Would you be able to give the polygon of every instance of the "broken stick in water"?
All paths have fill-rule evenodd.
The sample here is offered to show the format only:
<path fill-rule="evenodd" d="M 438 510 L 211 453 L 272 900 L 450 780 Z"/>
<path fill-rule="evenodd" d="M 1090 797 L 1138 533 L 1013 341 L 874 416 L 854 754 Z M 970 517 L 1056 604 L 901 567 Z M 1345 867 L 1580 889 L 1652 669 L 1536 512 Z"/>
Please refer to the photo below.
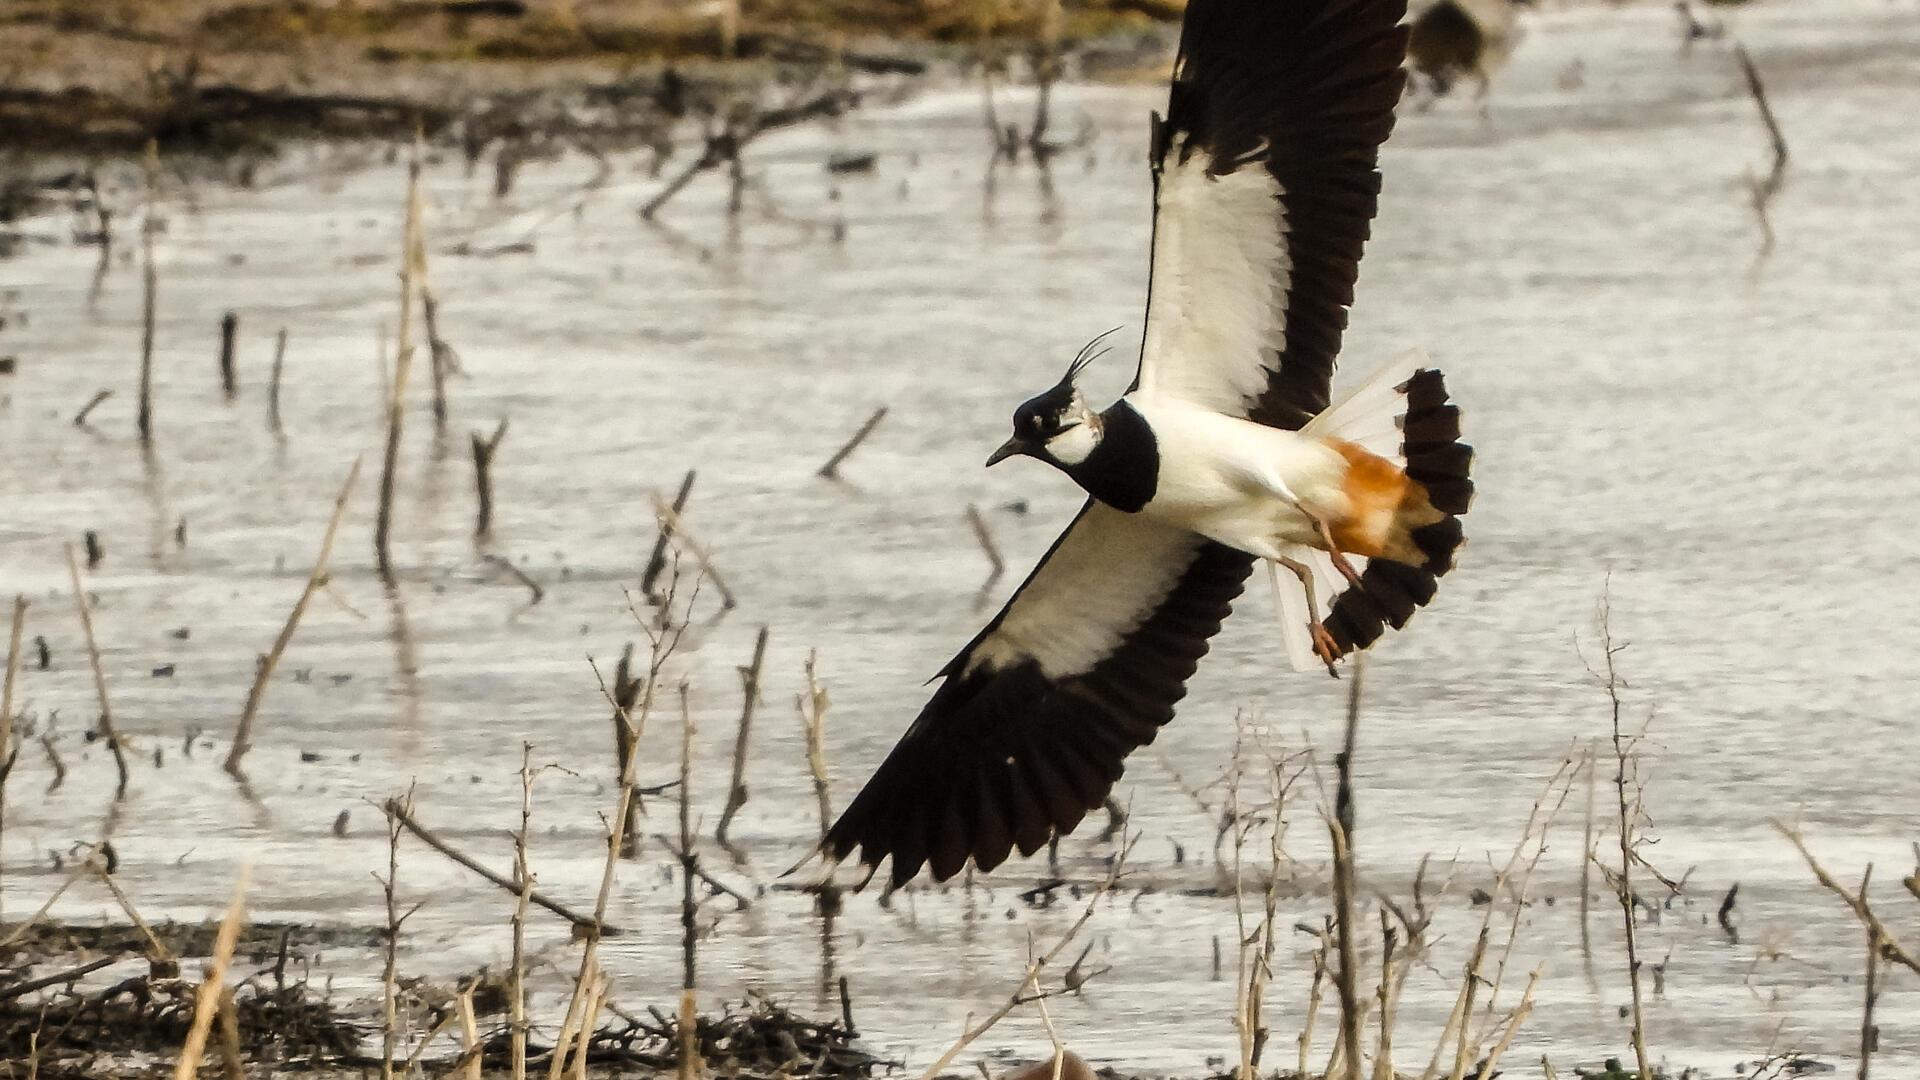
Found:
<path fill-rule="evenodd" d="M 483 561 L 490 565 L 502 569 L 530 590 L 531 596 L 526 606 L 530 607 L 539 604 L 544 597 L 544 591 L 540 585 L 510 560 L 500 555 L 490 553 L 482 556 Z"/>
<path fill-rule="evenodd" d="M 269 650 L 259 664 L 249 691 L 230 751 L 223 765 L 224 770 L 236 779 L 242 779 L 241 761 L 250 749 L 253 723 L 275 668 L 293 636 L 299 621 L 314 594 L 325 580 L 335 538 L 360 471 L 361 460 L 356 456 L 338 494 L 313 567 L 287 619 Z"/>
<path fill-rule="evenodd" d="M 671 536 L 671 529 L 663 522 L 660 527 L 654 547 L 644 568 L 641 583 L 641 591 L 653 604 L 660 602 L 655 587 L 659 576 L 667 564 L 667 551 Z M 697 473 L 690 469 L 684 477 L 670 509 L 676 515 L 684 514 Z"/>
<path fill-rule="evenodd" d="M 268 418 L 270 431 L 276 435 L 283 434 L 280 407 L 280 391 L 288 330 L 283 327 L 277 332 L 275 348 L 271 369 L 268 399 Z"/>
<path fill-rule="evenodd" d="M 113 396 L 113 391 L 109 389 L 101 389 L 79 410 L 73 418 L 72 422 L 74 427 L 85 427 L 89 416 L 95 408 Z"/>
<path fill-rule="evenodd" d="M 390 552 L 391 521 L 404 416 L 405 392 L 413 354 L 412 319 L 416 274 L 422 255 L 420 232 L 421 201 L 420 188 L 421 155 L 420 141 L 417 137 L 413 160 L 409 163 L 405 216 L 403 227 L 400 305 L 397 346 L 393 377 L 387 396 L 387 431 L 375 532 L 376 563 L 383 582 L 392 590 L 396 583 Z"/>
<path fill-rule="evenodd" d="M 413 815 L 410 808 L 397 798 L 390 798 L 384 808 L 396 823 L 441 854 L 487 881 L 514 895 L 524 894 L 527 901 L 543 908 L 581 928 L 609 936 L 621 933 L 618 929 L 599 923 L 596 918 L 578 914 L 534 889 L 527 888 L 524 880 L 516 882 L 493 871 L 458 850 L 418 821 Z"/>
<path fill-rule="evenodd" d="M 683 521 L 658 493 L 650 493 L 650 497 L 662 526 L 663 534 L 670 534 L 676 543 L 686 548 L 696 559 L 704 576 L 710 581 L 721 596 L 723 609 L 730 610 L 738 605 L 736 598 L 719 573 L 713 561 L 710 551 L 688 532 Z"/>
<path fill-rule="evenodd" d="M 875 410 L 854 434 L 817 472 L 820 477 L 832 480 L 840 479 L 838 472 L 840 466 L 871 434 L 887 414 L 887 407 L 881 406 Z"/>
<path fill-rule="evenodd" d="M 157 274 L 154 251 L 155 221 L 155 203 L 159 173 L 158 143 L 149 138 L 144 161 L 145 189 L 145 210 L 141 232 L 142 252 L 142 327 L 137 425 L 142 446 L 150 446 L 152 442 L 152 363 L 155 337 Z"/>
<path fill-rule="evenodd" d="M 728 834 L 733 817 L 748 801 L 748 790 L 745 780 L 745 767 L 749 744 L 751 723 L 759 697 L 760 675 L 769 636 L 769 629 L 763 625 L 758 632 L 750 664 L 738 669 L 742 680 L 744 701 L 735 743 L 729 796 L 716 830 L 716 840 L 728 853 L 736 865 L 744 865 L 747 861 L 745 852 L 732 843 Z"/>
<path fill-rule="evenodd" d="M 502 418 L 490 438 L 475 430 L 470 436 L 478 503 L 475 537 L 486 537 L 490 534 L 493 505 L 493 497 L 490 468 L 496 451 L 508 430 L 509 419 Z"/>
<path fill-rule="evenodd" d="M 1769 137 L 1774 160 L 1765 178 L 1747 176 L 1753 206 L 1763 232 L 1762 255 L 1769 253 L 1774 245 L 1774 235 L 1768 211 L 1770 203 L 1783 185 L 1789 154 L 1788 145 L 1767 97 L 1765 87 L 1758 70 L 1744 46 L 1736 44 L 1733 52 L 1740 65 L 1750 93 L 1758 108 Z"/>
<path fill-rule="evenodd" d="M 224 398 L 230 402 L 237 396 L 237 378 L 235 353 L 238 321 L 237 313 L 228 310 L 222 317 L 220 329 L 221 339 L 219 358 L 219 365 Z"/>

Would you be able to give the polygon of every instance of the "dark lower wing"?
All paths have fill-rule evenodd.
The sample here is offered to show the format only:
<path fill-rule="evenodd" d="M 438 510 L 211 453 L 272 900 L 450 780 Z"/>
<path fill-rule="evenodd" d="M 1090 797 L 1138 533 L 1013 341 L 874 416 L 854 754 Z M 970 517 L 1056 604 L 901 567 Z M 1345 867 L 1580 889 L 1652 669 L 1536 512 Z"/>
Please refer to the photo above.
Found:
<path fill-rule="evenodd" d="M 984 871 L 997 867 L 1016 848 L 1030 855 L 1055 835 L 1069 832 L 1107 797 L 1129 753 L 1156 738 L 1250 572 L 1250 556 L 1141 518 L 1089 503 L 995 620 L 942 670 L 943 682 L 900 742 L 830 830 L 823 851 L 833 863 L 853 856 L 872 869 L 891 858 L 890 881 L 897 888 L 928 866 L 935 880 L 950 878 L 971 860 Z"/>

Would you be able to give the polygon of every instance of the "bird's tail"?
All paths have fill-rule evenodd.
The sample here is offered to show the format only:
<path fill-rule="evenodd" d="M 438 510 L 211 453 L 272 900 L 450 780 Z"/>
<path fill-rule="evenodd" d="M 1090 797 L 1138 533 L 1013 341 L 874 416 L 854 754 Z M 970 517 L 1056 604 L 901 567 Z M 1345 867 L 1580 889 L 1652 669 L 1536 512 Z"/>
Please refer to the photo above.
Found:
<path fill-rule="evenodd" d="M 1313 568 L 1318 616 L 1343 654 L 1369 646 L 1390 627 L 1398 629 L 1436 594 L 1437 579 L 1448 572 L 1465 537 L 1460 519 L 1467 511 L 1474 491 L 1470 471 L 1474 451 L 1461 440 L 1459 408 L 1450 402 L 1442 373 L 1425 366 L 1425 355 L 1416 351 L 1394 360 L 1344 399 L 1315 417 L 1302 432 L 1347 447 L 1352 467 L 1380 473 L 1373 487 L 1386 499 L 1368 548 L 1374 558 L 1350 560 L 1361 570 L 1358 588 L 1334 571 L 1330 556 L 1319 550 L 1300 550 L 1293 557 Z M 1305 589 L 1281 581 L 1282 619 L 1291 658 L 1298 669 L 1319 666 L 1306 631 Z"/>

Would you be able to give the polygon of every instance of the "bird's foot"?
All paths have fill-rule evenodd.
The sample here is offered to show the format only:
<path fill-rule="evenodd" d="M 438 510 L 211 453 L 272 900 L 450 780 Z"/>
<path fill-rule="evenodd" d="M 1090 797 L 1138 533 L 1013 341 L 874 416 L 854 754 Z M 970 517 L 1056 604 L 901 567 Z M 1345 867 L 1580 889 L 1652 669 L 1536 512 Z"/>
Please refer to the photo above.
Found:
<path fill-rule="evenodd" d="M 1338 678 L 1339 674 L 1336 664 L 1341 654 L 1337 644 L 1322 622 L 1315 620 L 1308 624 L 1315 654 L 1326 666 L 1330 676 Z"/>

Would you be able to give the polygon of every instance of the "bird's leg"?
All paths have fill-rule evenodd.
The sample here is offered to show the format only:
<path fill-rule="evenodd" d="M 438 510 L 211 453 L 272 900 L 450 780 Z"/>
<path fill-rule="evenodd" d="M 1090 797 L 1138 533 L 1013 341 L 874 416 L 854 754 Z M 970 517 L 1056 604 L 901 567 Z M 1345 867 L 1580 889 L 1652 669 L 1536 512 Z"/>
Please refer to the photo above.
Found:
<path fill-rule="evenodd" d="M 1362 587 L 1361 575 L 1339 549 L 1335 542 L 1329 525 L 1323 517 L 1308 510 L 1302 506 L 1300 510 L 1311 521 L 1322 540 L 1334 566 L 1355 588 Z"/>
<path fill-rule="evenodd" d="M 1283 556 L 1277 556 L 1270 561 L 1289 570 L 1297 577 L 1305 591 L 1309 615 L 1308 626 L 1316 656 L 1326 664 L 1330 675 L 1339 677 L 1335 664 L 1340 656 L 1339 647 L 1317 615 L 1316 590 L 1311 569 L 1303 563 Z"/>
<path fill-rule="evenodd" d="M 1334 540 L 1329 524 L 1323 516 L 1308 508 L 1277 472 L 1269 471 L 1261 478 L 1266 487 L 1309 520 L 1324 544 L 1336 569 L 1355 587 L 1361 587 L 1361 575 L 1343 555 Z"/>

